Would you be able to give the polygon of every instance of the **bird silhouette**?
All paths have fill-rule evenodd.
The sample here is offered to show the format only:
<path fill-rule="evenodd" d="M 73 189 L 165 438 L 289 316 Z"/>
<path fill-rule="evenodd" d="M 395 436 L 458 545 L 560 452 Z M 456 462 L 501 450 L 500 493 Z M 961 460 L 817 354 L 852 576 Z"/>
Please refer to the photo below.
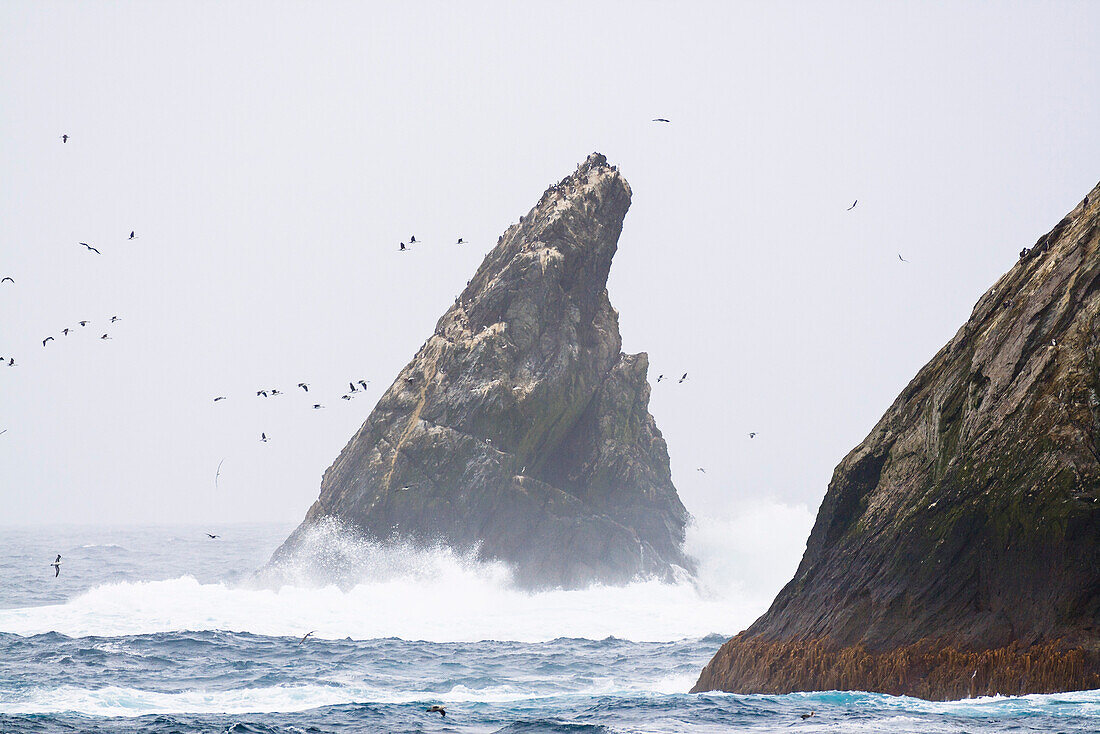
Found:
<path fill-rule="evenodd" d="M 263 390 L 259 390 L 261 391 L 257 391 L 256 395 L 258 396 L 267 397 L 268 395 L 267 391 Z"/>
<path fill-rule="evenodd" d="M 463 238 L 459 237 L 456 243 L 457 244 L 463 244 L 465 243 Z"/>
<path fill-rule="evenodd" d="M 665 118 L 655 118 L 651 121 L 655 122 L 668 123 L 670 123 L 670 120 Z"/>
<path fill-rule="evenodd" d="M 297 387 L 298 386 L 306 392 L 308 392 L 308 384 L 304 383 L 298 383 Z"/>
<path fill-rule="evenodd" d="M 78 322 L 81 327 L 82 327 L 86 326 L 89 322 L 87 320 L 83 320 Z"/>
<path fill-rule="evenodd" d="M 15 366 L 15 361 L 13 357 L 8 359 L 8 366 L 11 367 Z"/>
<path fill-rule="evenodd" d="M 410 238 L 409 244 L 415 244 L 417 241 L 414 234 Z"/>
<path fill-rule="evenodd" d="M 55 339 L 53 338 L 55 337 L 50 336 L 45 339 L 44 339 L 42 343 L 43 347 L 45 347 L 48 342 Z"/>
<path fill-rule="evenodd" d="M 658 383 L 664 379 L 664 375 L 662 374 L 660 374 L 657 379 L 657 381 Z"/>
<path fill-rule="evenodd" d="M 216 402 L 227 399 L 226 396 L 218 396 L 214 398 L 213 402 L 217 403 Z"/>
<path fill-rule="evenodd" d="M 346 400 L 350 400 L 352 399 L 350 395 L 349 395 L 346 394 L 341 396 L 341 399 Z"/>
<path fill-rule="evenodd" d="M 275 396 L 282 395 L 283 393 L 274 388 L 271 391 L 271 396 Z"/>
<path fill-rule="evenodd" d="M 357 387 L 356 389 L 354 382 L 349 382 L 350 392 L 354 393 L 355 392 L 357 391 Z"/>
<path fill-rule="evenodd" d="M 314 410 L 321 409 L 324 407 L 323 405 L 319 404 L 314 404 L 312 407 Z"/>
<path fill-rule="evenodd" d="M 909 262 L 898 253 L 898 257 L 900 261 L 908 263 Z"/>
<path fill-rule="evenodd" d="M 110 323 L 113 323 L 118 321 L 121 320 L 120 317 L 116 316 L 112 316 L 110 320 Z"/>
<path fill-rule="evenodd" d="M 689 374 L 685 372 L 680 379 L 679 378 L 678 384 L 683 382 L 687 379 L 688 375 Z"/>
<path fill-rule="evenodd" d="M 262 432 L 261 435 L 261 441 L 263 442 L 267 442 L 268 440 L 265 433 Z"/>
<path fill-rule="evenodd" d="M 706 472 L 706 470 L 704 468 L 700 467 L 701 468 L 697 468 L 697 471 L 705 474 Z"/>
<path fill-rule="evenodd" d="M 62 331 L 63 335 L 67 336 L 70 330 L 69 328 L 64 328 Z"/>
<path fill-rule="evenodd" d="M 4 278 L 0 279 L 0 283 L 7 282 L 12 282 L 14 285 L 14 279 L 9 276 L 5 276 Z"/>
<path fill-rule="evenodd" d="M 363 391 L 367 390 L 367 382 L 362 380 L 357 381 L 361 387 Z"/>
<path fill-rule="evenodd" d="M 755 432 L 750 432 L 748 435 L 749 438 L 752 439 L 758 434 Z"/>
<path fill-rule="evenodd" d="M 211 539 L 216 539 L 220 537 L 219 535 L 207 533 L 205 534 Z"/>
<path fill-rule="evenodd" d="M 50 565 L 55 568 L 55 579 L 59 576 L 61 561 L 62 555 L 58 554 L 54 562 Z"/>
<path fill-rule="evenodd" d="M 136 235 L 135 236 L 135 231 L 131 231 L 128 239 L 131 240 L 135 239 Z"/>
<path fill-rule="evenodd" d="M 404 242 L 401 242 L 400 245 L 400 251 L 405 251 L 408 249 L 407 248 Z"/>
<path fill-rule="evenodd" d="M 62 138 L 63 143 L 66 143 L 70 136 L 66 135 L 68 134 L 64 134 L 60 136 L 59 136 L 61 140 Z"/>
<path fill-rule="evenodd" d="M 112 338 L 106 333 L 105 333 L 99 338 L 102 340 L 109 340 Z"/>
<path fill-rule="evenodd" d="M 93 251 L 98 254 L 101 254 L 99 250 L 92 246 L 87 243 L 81 242 L 78 244 L 85 246 L 88 250 Z"/>
<path fill-rule="evenodd" d="M 858 201 L 858 199 L 857 199 L 853 201 L 852 205 L 848 207 L 846 211 L 850 211 L 857 205 Z"/>
<path fill-rule="evenodd" d="M 305 641 L 315 633 L 315 631 L 312 631 L 308 632 L 302 637 L 297 646 L 301 646 Z"/>

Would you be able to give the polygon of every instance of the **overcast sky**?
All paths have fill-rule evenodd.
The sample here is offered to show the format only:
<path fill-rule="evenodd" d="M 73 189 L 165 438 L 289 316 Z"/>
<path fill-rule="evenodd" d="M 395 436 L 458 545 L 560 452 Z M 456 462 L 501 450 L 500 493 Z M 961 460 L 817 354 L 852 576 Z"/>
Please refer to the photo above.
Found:
<path fill-rule="evenodd" d="M 18 362 L 0 373 L 0 523 L 299 520 L 318 493 L 320 477 L 503 231 L 593 150 L 621 169 L 635 193 L 608 284 L 628 352 L 648 351 L 654 374 L 690 372 L 689 382 L 655 385 L 651 409 L 668 442 L 677 488 L 695 515 L 735 513 L 748 502 L 819 505 L 834 466 L 860 442 L 907 382 L 963 324 L 980 294 L 1100 180 L 1100 3 L 652 3 L 556 3 L 11 2 L 0 5 L 0 275 L 16 279 L 0 287 L 0 354 Z M 338 399 L 350 379 L 372 381 L 367 397 Z M 401 256 L 396 245 L 413 234 L 426 245 Z M 254 392 L 272 386 L 287 395 L 262 401 Z"/>

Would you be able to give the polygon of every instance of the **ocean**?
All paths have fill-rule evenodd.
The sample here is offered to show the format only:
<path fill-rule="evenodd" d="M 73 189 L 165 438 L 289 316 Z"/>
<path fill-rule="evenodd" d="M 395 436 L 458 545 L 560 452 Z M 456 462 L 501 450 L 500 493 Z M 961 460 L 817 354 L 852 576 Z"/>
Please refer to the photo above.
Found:
<path fill-rule="evenodd" d="M 626 587 L 528 593 L 512 588 L 506 568 L 474 562 L 443 549 L 380 548 L 330 527 L 311 540 L 331 554 L 332 574 L 292 564 L 257 574 L 292 527 L 285 525 L 234 525 L 214 527 L 157 526 L 141 527 L 0 528 L 0 734 L 27 732 L 719 732 L 1100 732 L 1100 691 L 936 702 L 858 692 L 823 692 L 776 695 L 686 694 L 701 669 L 722 642 L 752 620 L 789 574 L 773 580 L 764 593 L 722 578 L 676 584 L 641 582 Z M 747 564 L 741 570 L 703 559 L 703 568 L 743 577 L 754 572 Z M 60 576 L 49 565 L 59 552 L 63 556 Z M 446 717 L 424 710 L 433 704 L 445 707 Z"/>

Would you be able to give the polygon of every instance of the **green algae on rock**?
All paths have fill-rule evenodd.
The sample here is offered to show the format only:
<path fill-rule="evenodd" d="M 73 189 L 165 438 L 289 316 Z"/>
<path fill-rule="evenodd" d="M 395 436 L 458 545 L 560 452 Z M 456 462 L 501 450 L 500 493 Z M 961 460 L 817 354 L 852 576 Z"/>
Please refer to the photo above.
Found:
<path fill-rule="evenodd" d="M 304 532 L 325 519 L 335 519 L 375 540 L 439 544 L 509 564 L 521 585 L 577 587 L 593 583 L 626 583 L 637 577 L 671 578 L 694 567 L 682 548 L 688 516 L 672 483 L 667 447 L 649 411 L 648 356 L 622 354 L 617 314 L 607 296 L 606 281 L 632 194 L 626 180 L 601 155 L 593 154 L 572 174 L 547 190 L 533 210 L 509 227 L 411 362 L 406 366 L 323 477 L 320 495 L 301 525 L 274 555 L 276 561 L 293 552 Z"/>
<path fill-rule="evenodd" d="M 724 645 L 703 671 L 693 690 L 782 693 L 798 690 L 863 690 L 944 699 L 973 695 L 1041 693 L 1100 688 L 1100 213 L 1100 185 L 1047 235 L 1020 253 L 1020 261 L 979 299 L 968 322 L 910 383 L 871 432 L 836 468 L 796 573 L 761 619 Z"/>

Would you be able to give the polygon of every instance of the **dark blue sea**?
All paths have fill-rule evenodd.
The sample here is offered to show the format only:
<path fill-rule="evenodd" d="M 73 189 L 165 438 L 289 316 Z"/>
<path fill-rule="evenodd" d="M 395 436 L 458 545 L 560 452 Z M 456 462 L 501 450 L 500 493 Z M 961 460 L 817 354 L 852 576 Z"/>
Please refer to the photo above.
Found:
<path fill-rule="evenodd" d="M 447 552 L 372 547 L 330 527 L 312 540 L 339 570 L 330 576 L 294 562 L 258 573 L 290 527 L 270 526 L 0 529 L 0 733 L 39 732 L 693 732 L 1100 732 L 1100 691 L 937 703 L 865 693 L 824 692 L 773 696 L 685 693 L 721 642 L 761 610 L 762 599 L 743 600 L 736 586 L 722 593 L 691 582 L 527 594 L 512 587 L 505 568 L 481 565 Z M 48 565 L 59 552 L 63 557 L 59 578 Z M 435 704 L 446 707 L 446 718 L 424 710 Z"/>

